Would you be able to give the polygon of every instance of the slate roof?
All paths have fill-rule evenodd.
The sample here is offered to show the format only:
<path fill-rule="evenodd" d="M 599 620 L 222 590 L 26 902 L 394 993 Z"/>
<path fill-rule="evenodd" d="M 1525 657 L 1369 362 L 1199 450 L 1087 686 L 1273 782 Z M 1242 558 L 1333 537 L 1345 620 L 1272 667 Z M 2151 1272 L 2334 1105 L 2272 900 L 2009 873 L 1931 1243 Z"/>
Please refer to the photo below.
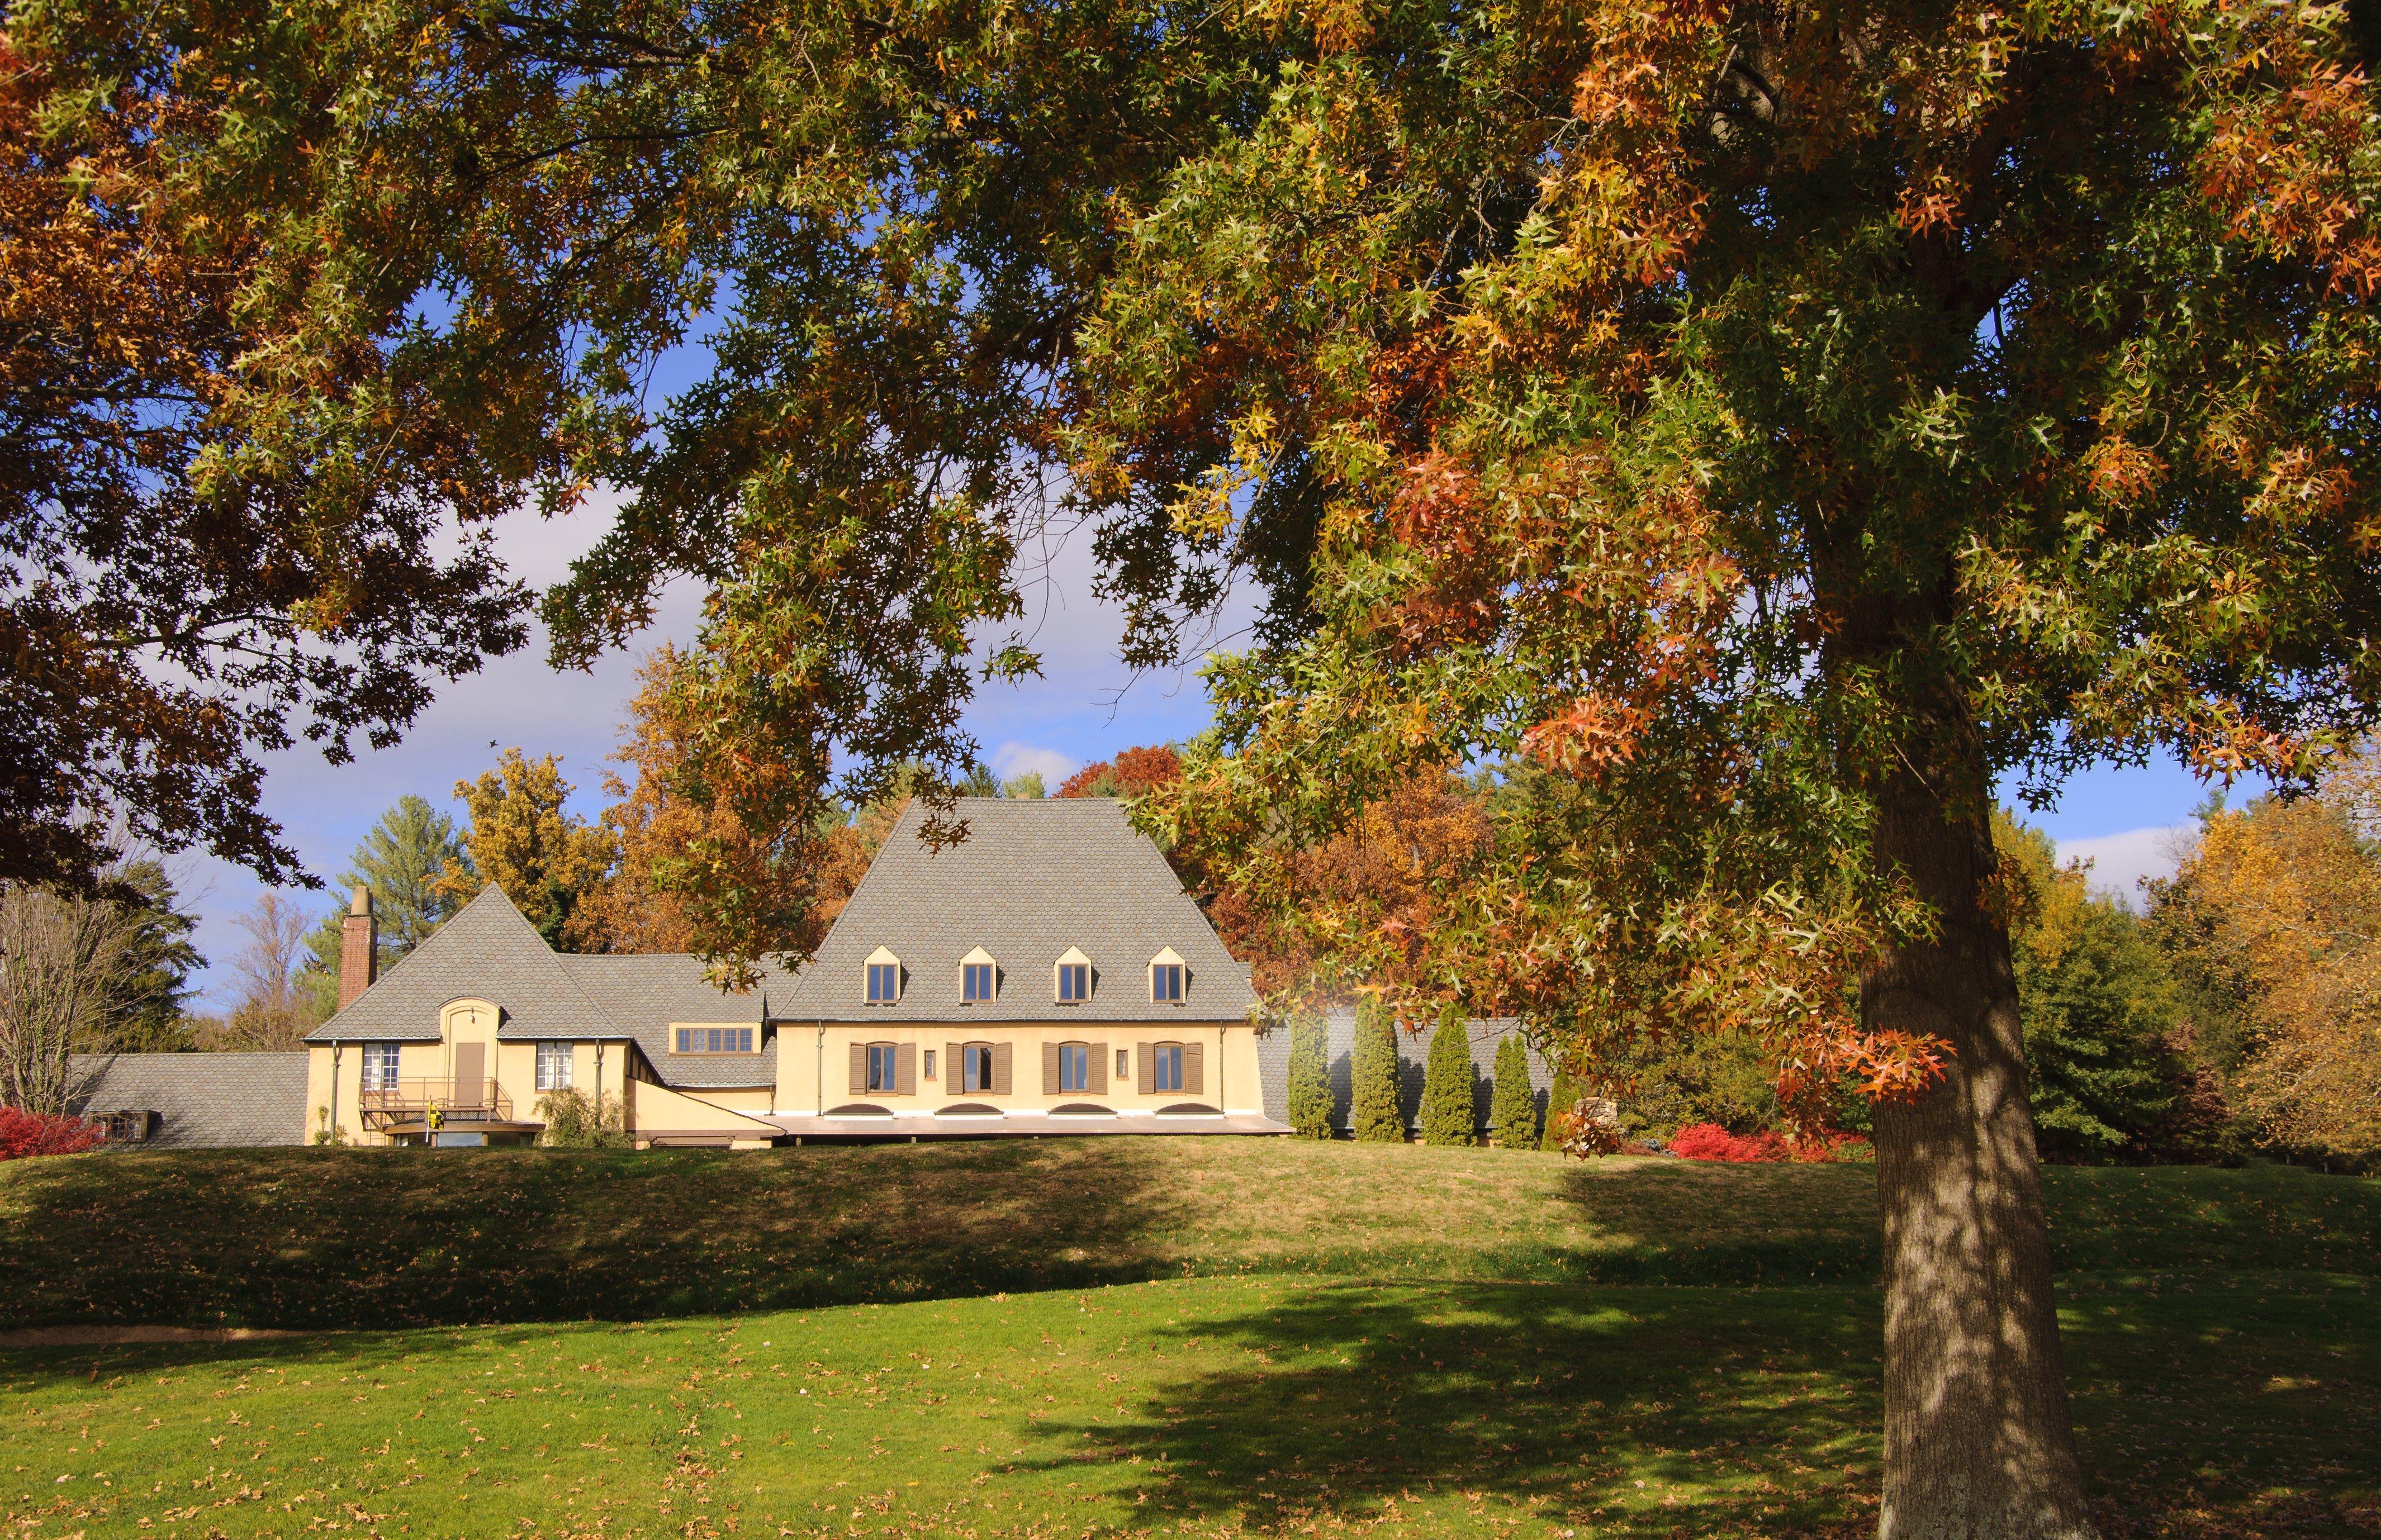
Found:
<path fill-rule="evenodd" d="M 1464 1025 L 1474 1073 L 1475 1128 L 1484 1133 L 1489 1128 L 1495 1059 L 1504 1037 L 1523 1033 L 1520 1021 L 1513 1018 L 1475 1019 Z M 1343 1134 L 1352 1126 L 1352 1056 L 1355 1012 L 1342 1008 L 1326 1013 L 1325 1051 L 1333 1095 L 1332 1125 Z M 1287 1120 L 1287 1085 L 1291 1031 L 1288 1025 L 1276 1025 L 1258 1038 L 1262 1104 L 1268 1118 Z M 1434 1025 L 1417 1033 L 1397 1032 L 1402 1112 L 1410 1133 L 1420 1134 L 1420 1108 L 1427 1057 L 1437 1028 Z M 1523 1044 L 1532 1092 L 1543 1119 L 1553 1075 L 1524 1034 Z"/>
<path fill-rule="evenodd" d="M 954 816 L 966 821 L 970 836 L 958 845 L 933 852 L 916 838 L 925 809 L 916 801 L 905 811 L 809 966 L 771 994 L 771 1015 L 790 1021 L 1056 1021 L 1073 1015 L 1093 1021 L 1242 1020 L 1256 1002 L 1246 966 L 1234 961 L 1154 843 L 1128 822 L 1120 803 L 1097 797 L 1039 800 L 960 797 Z M 1081 1005 L 1054 1004 L 1051 968 L 1069 946 L 1081 949 L 1094 966 L 1092 1000 Z M 900 957 L 905 972 L 902 998 L 893 1006 L 869 1006 L 865 1000 L 865 960 L 881 945 Z M 999 1000 L 989 1007 L 961 1002 L 959 960 L 981 946 L 1001 968 Z M 1181 1005 L 1151 1001 L 1145 968 L 1168 945 L 1187 962 L 1185 1000 Z"/>
<path fill-rule="evenodd" d="M 307 1042 L 436 1040 L 440 1011 L 447 1002 L 466 997 L 490 1000 L 503 1012 L 497 1034 L 502 1040 L 627 1038 L 635 1040 L 665 1085 L 714 1087 L 775 1084 L 774 1045 L 752 1056 L 679 1056 L 669 1052 L 668 1025 L 671 1021 L 761 1025 L 766 1006 L 763 990 L 727 995 L 703 980 L 702 962 L 690 954 L 580 955 L 556 953 L 497 887 L 491 885 L 309 1038 Z"/>
<path fill-rule="evenodd" d="M 82 1085 L 68 1106 L 78 1116 L 141 1110 L 160 1113 L 147 1144 L 156 1147 L 247 1147 L 301 1145 L 306 1137 L 308 1055 L 302 1052 L 196 1052 L 75 1056 L 70 1068 Z"/>

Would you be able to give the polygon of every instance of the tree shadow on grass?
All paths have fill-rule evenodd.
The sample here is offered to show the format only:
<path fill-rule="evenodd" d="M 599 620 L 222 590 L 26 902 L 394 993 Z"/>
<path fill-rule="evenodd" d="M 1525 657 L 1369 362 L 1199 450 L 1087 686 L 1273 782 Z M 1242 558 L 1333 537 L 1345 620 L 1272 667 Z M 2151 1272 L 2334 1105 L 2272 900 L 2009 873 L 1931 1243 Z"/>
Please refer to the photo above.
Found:
<path fill-rule="evenodd" d="M 834 1162 L 716 1152 L 472 1151 L 466 1159 L 409 1151 L 209 1152 L 43 1161 L 41 1172 L 16 1174 L 4 1219 L 10 1243 L 0 1246 L 0 1319 L 13 1326 L 120 1322 L 292 1328 L 376 1328 L 580 1319 L 629 1319 L 1090 1286 L 1157 1276 L 1158 1239 L 1178 1224 L 1178 1207 L 1147 1140 L 1086 1139 L 880 1146 L 841 1152 Z"/>
<path fill-rule="evenodd" d="M 1327 1513 L 1355 1522 L 1430 1510 L 1490 1523 L 1530 1516 L 1595 1535 L 1862 1531 L 1874 1524 L 1877 1403 L 1875 1302 L 1866 1291 L 1801 1290 L 1735 1293 L 1477 1285 L 1320 1287 L 1270 1307 L 1183 1322 L 1174 1333 L 1240 1347 L 1251 1366 L 1170 1388 L 1125 1423 L 1039 1425 L 1055 1449 L 1047 1467 L 1141 1458 L 1131 1498 L 1139 1524 L 1215 1522 L 1288 1532 Z"/>

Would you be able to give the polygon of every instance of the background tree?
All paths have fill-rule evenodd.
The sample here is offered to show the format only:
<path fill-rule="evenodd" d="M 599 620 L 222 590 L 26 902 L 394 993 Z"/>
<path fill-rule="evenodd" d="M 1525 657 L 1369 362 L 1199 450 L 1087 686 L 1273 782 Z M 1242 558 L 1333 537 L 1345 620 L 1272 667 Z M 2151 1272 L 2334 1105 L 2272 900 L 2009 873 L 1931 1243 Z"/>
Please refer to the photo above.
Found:
<path fill-rule="evenodd" d="M 1327 1052 L 1327 1023 L 1320 1013 L 1303 1010 L 1291 1015 L 1287 1094 L 1288 1121 L 1299 1136 L 1326 1140 L 1333 1137 L 1332 1115 L 1334 1107 Z"/>
<path fill-rule="evenodd" d="M 1112 758 L 1085 766 L 1062 782 L 1055 794 L 1059 797 L 1102 796 L 1131 800 L 1180 779 L 1179 753 L 1173 746 L 1127 747 Z"/>
<path fill-rule="evenodd" d="M 643 663 L 614 762 L 633 770 L 633 782 L 608 770 L 604 782 L 612 802 L 602 816 L 602 827 L 618 852 L 611 869 L 579 899 L 563 931 L 569 947 L 589 952 L 664 952 L 697 951 L 696 914 L 672 875 L 701 848 L 708 860 L 732 862 L 745 889 L 771 891 L 754 903 L 793 928 L 762 937 L 770 951 L 805 955 L 838 914 L 866 867 L 859 832 L 835 809 L 803 844 L 810 859 L 800 866 L 779 861 L 772 840 L 755 836 L 727 806 L 690 801 L 681 789 L 690 731 L 674 687 L 680 654 L 666 645 Z"/>
<path fill-rule="evenodd" d="M 195 920 L 182 909 L 174 885 L 161 862 L 145 858 L 119 864 L 111 874 L 111 886 L 132 896 L 117 900 L 129 930 L 125 945 L 123 994 L 104 1045 L 108 1050 L 126 1052 L 179 1051 L 194 1046 L 188 1005 L 194 993 L 189 978 L 207 964 L 191 940 Z"/>
<path fill-rule="evenodd" d="M 2059 866 L 2048 837 L 2005 816 L 1996 819 L 1995 838 L 2023 902 L 2010 932 L 2039 1149 L 2050 1158 L 2146 1158 L 2206 1138 L 2191 1092 L 2195 1069 L 2184 1047 L 2180 994 L 2169 971 L 2137 916 L 2120 903 L 2091 894 L 2084 868 Z"/>
<path fill-rule="evenodd" d="M 446 893 L 467 900 L 485 882 L 499 886 L 550 944 L 560 945 L 578 901 L 604 878 L 615 856 L 614 840 L 606 830 L 589 826 L 565 806 L 573 788 L 560 774 L 556 757 L 550 755 L 531 763 L 517 746 L 507 750 L 498 765 L 471 782 L 457 782 L 455 794 L 468 806 L 470 820 L 464 841 L 471 859 L 470 868 L 451 871 L 441 881 Z"/>
<path fill-rule="evenodd" d="M 379 933 L 379 967 L 383 972 L 414 950 L 460 908 L 474 872 L 471 858 L 451 818 L 437 812 L 426 799 L 408 793 L 380 817 L 355 845 L 348 867 L 332 881 L 334 890 L 348 896 L 357 886 L 368 889 L 373 900 Z M 348 902 L 342 900 L 310 934 L 298 984 L 318 1013 L 327 1016 L 336 1004 Z"/>
<path fill-rule="evenodd" d="M 2238 1100 L 2269 1144 L 2321 1158 L 2361 1163 L 2381 1155 L 2381 1020 L 2373 1002 L 2375 974 L 2381 970 L 2381 860 L 2372 838 L 2381 800 L 2375 796 L 2375 762 L 2368 753 L 2343 765 L 2313 797 L 2261 799 L 2241 813 L 2216 812 L 2205 821 L 2197 847 L 2161 898 L 2169 929 L 2201 963 L 2201 974 L 2237 980 L 2247 1033 L 2232 1080 Z"/>
<path fill-rule="evenodd" d="M 0 1103 L 35 1115 L 60 1116 L 76 1088 L 70 1065 L 73 1054 L 106 1048 L 137 988 L 143 961 L 137 952 L 143 921 L 129 906 L 81 894 L 15 882 L 0 885 Z"/>
<path fill-rule="evenodd" d="M 227 1015 L 201 1025 L 196 1036 L 197 1047 L 233 1051 L 288 1051 L 300 1048 L 304 1036 L 328 1017 L 330 1003 L 319 1000 L 301 984 L 300 964 L 307 955 L 306 938 L 310 928 L 306 914 L 294 901 L 269 890 L 233 922 L 248 938 L 227 964 L 236 991 Z"/>
<path fill-rule="evenodd" d="M 1376 994 L 1365 996 L 1356 1012 L 1351 1059 L 1351 1134 L 1358 1142 L 1406 1143 L 1407 1129 L 1404 1118 L 1395 1019 Z"/>
<path fill-rule="evenodd" d="M 1007 798 L 1019 800 L 1043 800 L 1046 795 L 1044 778 L 1039 771 L 1027 770 L 1002 782 L 1000 794 Z"/>
<path fill-rule="evenodd" d="M 1460 1018 L 1444 1014 L 1435 1029 L 1425 1061 L 1424 1081 L 1419 1119 L 1423 1144 L 1466 1147 L 1476 1144 L 1476 1078 L 1471 1056 L 1469 1027 Z"/>
<path fill-rule="evenodd" d="M 1491 1126 L 1494 1144 L 1500 1148 L 1522 1149 L 1539 1146 L 1539 1126 L 1534 1087 L 1532 1084 L 1526 1050 L 1519 1033 L 1508 1032 L 1499 1043 L 1493 1072 Z"/>

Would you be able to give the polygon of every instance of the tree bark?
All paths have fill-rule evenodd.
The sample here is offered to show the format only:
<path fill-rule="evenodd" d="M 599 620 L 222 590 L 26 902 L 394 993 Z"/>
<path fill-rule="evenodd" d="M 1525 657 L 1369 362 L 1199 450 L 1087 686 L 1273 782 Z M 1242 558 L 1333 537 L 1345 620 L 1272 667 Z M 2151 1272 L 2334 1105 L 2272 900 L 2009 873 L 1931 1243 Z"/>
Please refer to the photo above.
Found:
<path fill-rule="evenodd" d="M 2072 1540 L 2091 1536 L 2065 1382 L 2007 916 L 1991 899 L 1996 865 L 1989 827 L 1989 778 L 1978 769 L 1966 785 L 1948 786 L 1909 769 L 1881 793 L 1876 852 L 1888 869 L 1899 868 L 1940 917 L 1935 938 L 1892 951 L 1862 977 L 1862 1016 L 1872 1027 L 1933 1035 L 1953 1048 L 1943 1079 L 1917 1101 L 1879 1107 L 1875 1121 L 1885 1279 L 1885 1482 L 1880 1540 Z"/>

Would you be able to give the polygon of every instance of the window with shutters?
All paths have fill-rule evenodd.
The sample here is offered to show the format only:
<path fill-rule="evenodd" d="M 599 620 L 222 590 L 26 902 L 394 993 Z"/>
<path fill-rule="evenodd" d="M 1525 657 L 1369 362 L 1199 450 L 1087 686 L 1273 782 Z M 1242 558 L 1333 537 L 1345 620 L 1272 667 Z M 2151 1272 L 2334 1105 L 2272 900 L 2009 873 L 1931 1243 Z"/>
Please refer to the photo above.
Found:
<path fill-rule="evenodd" d="M 754 1051 L 754 1030 L 751 1026 L 730 1027 L 681 1027 L 676 1030 L 676 1052 L 679 1054 L 749 1054 Z"/>
<path fill-rule="evenodd" d="M 573 1084 L 574 1045 L 567 1042 L 541 1041 L 536 1045 L 535 1089 L 543 1092 L 570 1088 Z"/>
<path fill-rule="evenodd" d="M 897 1093 L 897 1046 L 889 1044 L 871 1044 L 867 1047 L 864 1089 L 870 1092 Z"/>
<path fill-rule="evenodd" d="M 1158 1044 L 1153 1049 L 1152 1077 L 1154 1088 L 1159 1092 L 1178 1092 L 1184 1089 L 1183 1061 L 1184 1049 L 1180 1044 Z"/>
<path fill-rule="evenodd" d="M 1088 1090 L 1090 1079 L 1090 1048 L 1088 1044 L 1061 1044 L 1058 1049 L 1058 1087 L 1061 1092 L 1079 1093 Z"/>
<path fill-rule="evenodd" d="M 961 1083 L 959 1089 L 964 1093 L 991 1093 L 995 1090 L 994 1048 L 987 1044 L 971 1044 L 960 1048 Z"/>

